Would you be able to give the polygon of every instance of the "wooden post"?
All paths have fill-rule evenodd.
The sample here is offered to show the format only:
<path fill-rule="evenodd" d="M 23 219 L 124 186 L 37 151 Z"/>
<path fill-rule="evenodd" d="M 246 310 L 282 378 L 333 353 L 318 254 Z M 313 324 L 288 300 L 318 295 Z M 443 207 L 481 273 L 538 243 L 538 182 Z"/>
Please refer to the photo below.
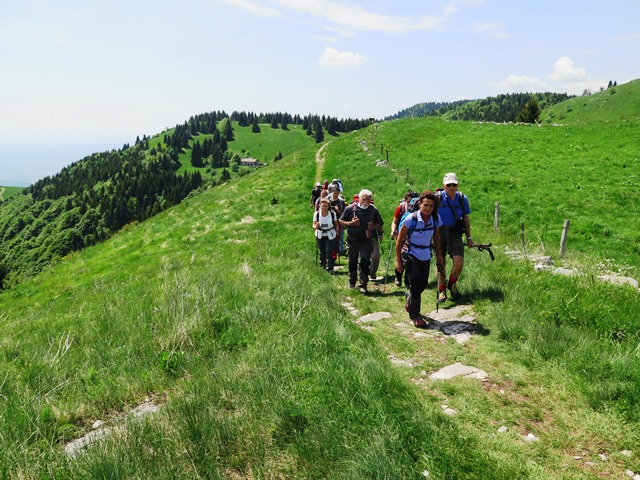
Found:
<path fill-rule="evenodd" d="M 565 255 L 567 237 L 570 224 L 570 221 L 567 219 L 565 219 L 562 232 L 560 244 L 560 255 L 561 257 Z"/>
<path fill-rule="evenodd" d="M 495 203 L 494 222 L 494 229 L 495 231 L 499 230 L 499 219 L 500 209 L 499 202 L 497 202 Z"/>

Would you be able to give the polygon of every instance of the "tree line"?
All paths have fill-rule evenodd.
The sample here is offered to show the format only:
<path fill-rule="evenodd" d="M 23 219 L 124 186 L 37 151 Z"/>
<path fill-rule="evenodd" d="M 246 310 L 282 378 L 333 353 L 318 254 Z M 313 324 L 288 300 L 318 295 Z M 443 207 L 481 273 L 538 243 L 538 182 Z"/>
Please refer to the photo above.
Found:
<path fill-rule="evenodd" d="M 93 154 L 63 169 L 57 174 L 40 180 L 0 205 L 0 288 L 37 273 L 57 258 L 104 240 L 130 222 L 144 220 L 171 206 L 179 203 L 193 190 L 203 184 L 200 172 L 176 175 L 177 157 L 173 151 L 164 147 L 148 149 L 148 142 L 141 142 L 133 147 L 124 146 L 121 150 Z"/>
<path fill-rule="evenodd" d="M 452 120 L 482 121 L 493 122 L 514 122 L 523 121 L 531 124 L 539 118 L 532 113 L 537 110 L 538 114 L 545 108 L 574 97 L 565 93 L 544 92 L 546 93 L 523 93 L 505 94 L 478 100 L 463 100 L 454 102 L 434 103 L 423 103 L 401 111 L 391 118 L 405 118 L 427 116 L 440 116 Z"/>
<path fill-rule="evenodd" d="M 251 112 L 234 112 L 230 115 L 223 111 L 215 111 L 194 116 L 163 134 L 161 142 L 151 148 L 148 136 L 137 137 L 134 145 L 125 144 L 121 149 L 93 154 L 62 169 L 58 174 L 41 179 L 15 196 L 0 203 L 0 290 L 40 271 L 47 265 L 68 254 L 104 240 L 128 223 L 145 220 L 170 207 L 179 203 L 194 190 L 203 185 L 203 177 L 198 169 L 191 173 L 176 174 L 181 165 L 179 154 L 191 151 L 190 162 L 195 167 L 224 167 L 221 176 L 207 180 L 211 184 L 223 183 L 232 177 L 227 168 L 232 160 L 235 166 L 238 154 L 229 152 L 229 142 L 235 141 L 231 119 L 244 126 L 268 123 L 273 128 L 287 129 L 290 124 L 303 125 L 308 135 L 313 135 L 317 142 L 323 141 L 325 129 L 331 135 L 368 126 L 373 120 L 339 120 L 333 117 L 312 115 L 302 116 L 283 113 L 256 114 Z M 201 134 L 212 135 L 201 141 L 192 139 Z"/>

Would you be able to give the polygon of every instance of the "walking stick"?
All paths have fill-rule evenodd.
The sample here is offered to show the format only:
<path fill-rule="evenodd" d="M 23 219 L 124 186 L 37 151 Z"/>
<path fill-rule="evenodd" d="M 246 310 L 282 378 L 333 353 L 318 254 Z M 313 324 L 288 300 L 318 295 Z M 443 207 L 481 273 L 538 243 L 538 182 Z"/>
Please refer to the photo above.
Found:
<path fill-rule="evenodd" d="M 386 269 L 383 288 L 383 293 L 387 292 L 386 291 L 386 287 L 387 279 L 389 271 L 391 255 L 393 238 L 390 235 L 390 242 L 388 259 Z"/>
<path fill-rule="evenodd" d="M 492 243 L 487 243 L 489 244 L 474 244 L 472 248 L 478 248 L 478 251 L 487 251 L 492 261 L 496 260 L 495 259 L 494 255 L 491 249 Z M 465 242 L 464 246 L 468 246 Z"/>
<path fill-rule="evenodd" d="M 436 313 L 439 313 L 439 304 L 440 302 L 438 301 L 439 291 L 438 285 L 439 281 L 438 279 L 439 275 L 442 275 L 444 280 L 445 275 L 441 263 L 436 260 L 436 266 L 437 270 L 436 279 Z"/>

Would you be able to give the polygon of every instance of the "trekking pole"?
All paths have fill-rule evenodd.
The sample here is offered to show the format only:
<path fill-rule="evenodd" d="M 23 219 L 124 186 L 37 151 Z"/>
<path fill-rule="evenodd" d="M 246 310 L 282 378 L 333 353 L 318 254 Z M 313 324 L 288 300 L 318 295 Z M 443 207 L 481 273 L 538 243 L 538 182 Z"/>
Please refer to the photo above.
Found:
<path fill-rule="evenodd" d="M 492 261 L 496 260 L 495 259 L 494 255 L 491 249 L 492 243 L 487 243 L 489 244 L 475 244 L 470 248 L 478 248 L 478 251 L 487 251 L 489 254 Z M 465 242 L 464 246 L 469 246 Z"/>
<path fill-rule="evenodd" d="M 391 255 L 393 238 L 392 238 L 390 234 L 390 242 L 388 259 L 386 269 L 383 288 L 383 293 L 385 293 L 386 289 L 387 278 L 388 276 L 390 264 Z"/>
<path fill-rule="evenodd" d="M 438 301 L 439 291 L 438 285 L 439 281 L 439 276 L 442 275 L 444 282 L 445 275 L 443 269 L 441 265 L 437 260 L 437 257 L 436 259 L 436 267 L 437 271 L 436 278 L 436 313 L 439 313 L 439 304 L 440 302 Z"/>

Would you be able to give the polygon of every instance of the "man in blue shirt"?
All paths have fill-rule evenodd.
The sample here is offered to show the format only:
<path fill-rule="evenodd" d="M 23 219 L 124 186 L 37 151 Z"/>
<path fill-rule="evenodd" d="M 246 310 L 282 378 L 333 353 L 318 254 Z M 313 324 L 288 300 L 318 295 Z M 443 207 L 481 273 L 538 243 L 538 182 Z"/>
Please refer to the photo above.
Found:
<path fill-rule="evenodd" d="M 442 223 L 440 227 L 441 249 L 441 254 L 443 258 L 442 268 L 438 273 L 438 302 L 446 301 L 446 289 L 448 288 L 454 300 L 460 296 L 457 283 L 463 269 L 464 263 L 464 244 L 462 240 L 462 233 L 466 236 L 468 248 L 475 246 L 471 236 L 469 215 L 470 209 L 467 196 L 458 191 L 459 181 L 456 173 L 450 172 L 444 175 L 443 182 L 443 190 L 438 192 L 440 204 L 438 209 Z M 453 264 L 448 280 L 446 276 L 446 253 L 451 257 Z"/>

